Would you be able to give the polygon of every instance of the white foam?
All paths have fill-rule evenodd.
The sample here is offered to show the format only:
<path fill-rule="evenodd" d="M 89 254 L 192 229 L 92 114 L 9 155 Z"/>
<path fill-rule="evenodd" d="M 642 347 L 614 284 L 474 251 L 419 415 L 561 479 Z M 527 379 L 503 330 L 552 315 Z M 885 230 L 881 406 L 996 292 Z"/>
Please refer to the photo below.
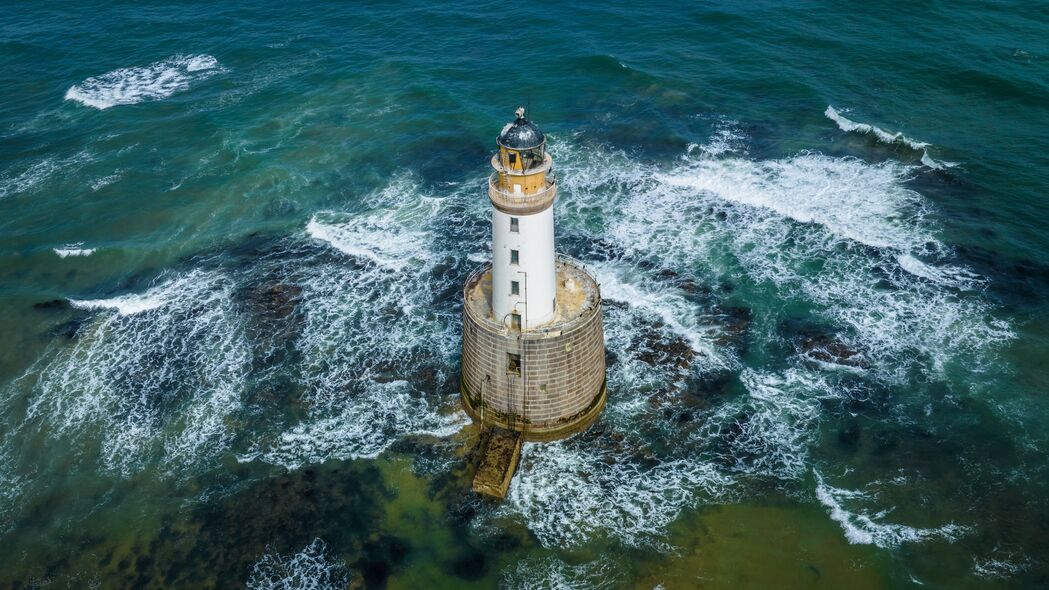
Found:
<path fill-rule="evenodd" d="M 76 243 L 74 244 L 70 244 L 60 248 L 54 248 L 53 250 L 60 258 L 89 256 L 97 250 L 94 248 L 84 248 L 82 243 Z"/>
<path fill-rule="evenodd" d="M 622 587 L 622 570 L 617 568 L 613 560 L 606 556 L 587 562 L 575 565 L 571 565 L 554 555 L 524 559 L 503 571 L 501 588 L 509 590 L 571 590 L 583 588 L 595 590 Z"/>
<path fill-rule="evenodd" d="M 704 363 L 708 370 L 728 368 L 734 364 L 724 351 L 714 345 L 713 340 L 718 336 L 716 326 L 705 322 L 695 304 L 691 303 L 672 289 L 662 287 L 643 276 L 638 276 L 633 269 L 609 263 L 596 263 L 590 266 L 600 284 L 603 297 L 628 303 L 632 307 L 655 316 L 673 332 L 685 338 L 693 350 L 701 355 L 697 362 Z"/>
<path fill-rule="evenodd" d="M 853 544 L 872 544 L 882 548 L 893 548 L 905 543 L 918 543 L 940 538 L 951 543 L 968 532 L 969 528 L 951 523 L 932 528 L 919 528 L 898 524 L 880 522 L 891 510 L 882 510 L 872 515 L 860 512 L 849 512 L 842 503 L 869 498 L 864 492 L 834 488 L 826 483 L 821 475 L 814 471 L 817 484 L 816 495 L 819 500 L 828 510 L 830 518 L 840 524 L 844 530 L 846 539 Z"/>
<path fill-rule="evenodd" d="M 746 136 L 739 130 L 737 121 L 722 120 L 715 125 L 713 134 L 704 144 L 690 144 L 685 153 L 691 157 L 696 151 L 711 157 L 715 157 L 730 153 L 741 154 L 746 154 Z"/>
<path fill-rule="evenodd" d="M 12 175 L 10 170 L 0 177 L 0 198 L 27 192 L 43 184 L 50 179 L 61 174 L 75 171 L 93 158 L 88 152 L 80 152 L 66 158 L 50 157 L 34 162 L 17 174 Z"/>
<path fill-rule="evenodd" d="M 339 404 L 333 416 L 324 411 L 315 412 L 307 420 L 282 433 L 274 444 L 265 450 L 240 457 L 241 462 L 258 459 L 293 470 L 310 463 L 321 463 L 329 460 L 368 459 L 377 457 L 398 439 L 412 435 L 426 435 L 443 438 L 453 435 L 470 421 L 462 411 L 442 415 L 429 405 L 425 398 L 403 380 L 388 383 L 370 384 L 362 395 L 349 396 L 345 403 Z"/>
<path fill-rule="evenodd" d="M 343 258 L 311 264 L 311 271 L 301 278 L 304 325 L 296 346 L 302 357 L 304 401 L 309 411 L 303 420 L 286 428 L 276 439 L 263 441 L 241 460 L 263 460 L 290 468 L 334 458 L 368 458 L 377 456 L 400 438 L 413 435 L 450 436 L 467 422 L 454 399 L 454 391 L 442 388 L 445 360 L 456 355 L 458 316 L 435 305 L 434 294 L 449 288 L 451 277 L 432 271 L 443 259 L 432 243 L 441 236 L 433 228 L 449 231 L 445 200 L 426 196 L 412 177 L 400 176 L 365 201 L 374 207 L 358 214 L 326 213 L 315 216 L 307 225 L 307 235 L 358 260 L 357 266 Z M 430 390 L 422 391 L 402 379 L 415 371 L 440 371 Z"/>
<path fill-rule="evenodd" d="M 65 95 L 65 100 L 72 100 L 97 109 L 106 109 L 114 106 L 140 103 L 144 101 L 161 100 L 188 88 L 193 82 L 205 79 L 221 71 L 218 61 L 210 55 L 178 55 L 143 67 L 121 68 L 96 77 L 87 78 L 82 82 L 69 88 Z"/>
<path fill-rule="evenodd" d="M 803 154 L 785 160 L 755 161 L 742 159 L 698 160 L 670 172 L 656 175 L 657 181 L 681 193 L 704 194 L 745 206 L 765 208 L 801 223 L 817 223 L 836 235 L 874 247 L 913 248 L 932 238 L 914 222 L 924 214 L 921 197 L 898 182 L 906 170 L 893 164 L 871 165 L 850 158 L 831 158 L 816 154 Z"/>
<path fill-rule="evenodd" d="M 267 546 L 267 551 L 252 567 L 251 573 L 246 583 L 246 587 L 255 590 L 342 590 L 351 582 L 345 564 L 332 556 L 328 545 L 319 537 L 299 552 L 289 555 L 277 553 Z"/>
<path fill-rule="evenodd" d="M 650 457 L 641 460 L 631 456 L 632 449 L 574 444 L 572 440 L 545 444 L 525 443 L 518 472 L 511 485 L 504 503 L 497 511 L 498 516 L 519 516 L 544 547 L 572 547 L 582 545 L 596 535 L 612 537 L 629 546 L 659 545 L 667 528 L 685 507 L 693 505 L 700 498 L 712 498 L 723 492 L 729 481 L 714 465 L 697 460 Z"/>
<path fill-rule="evenodd" d="M 996 545 L 986 556 L 974 557 L 973 562 L 973 573 L 977 576 L 984 579 L 1008 579 L 1030 570 L 1033 564 L 1033 560 L 1024 554 L 1018 546 L 1010 546 Z"/>
<path fill-rule="evenodd" d="M 121 173 L 119 172 L 95 179 L 90 184 L 92 191 L 95 192 L 115 182 L 121 178 Z"/>
<path fill-rule="evenodd" d="M 993 316 L 993 307 L 976 289 L 960 297 L 955 288 L 976 288 L 982 280 L 966 268 L 949 263 L 949 250 L 939 242 L 926 200 L 905 185 L 911 168 L 892 163 L 872 165 L 852 158 L 835 158 L 809 153 L 774 161 L 756 161 L 740 158 L 687 158 L 684 163 L 665 169 L 635 162 L 621 152 L 585 152 L 554 144 L 565 179 L 559 206 L 573 214 L 584 233 L 601 226 L 601 236 L 622 248 L 626 259 L 643 259 L 699 281 L 754 281 L 769 297 L 814 306 L 816 316 L 839 328 L 842 341 L 871 359 L 876 377 L 897 383 L 916 364 L 933 377 L 942 379 L 949 364 L 978 372 L 994 363 L 1000 346 L 1015 336 L 1008 323 Z M 921 269 L 904 256 L 937 261 Z M 915 272 L 938 278 L 918 277 Z M 651 276 L 646 284 L 659 282 Z"/>
<path fill-rule="evenodd" d="M 100 468 L 129 476 L 148 465 L 157 465 L 172 474 L 226 451 L 233 437 L 230 416 L 239 410 L 251 353 L 231 301 L 232 283 L 220 273 L 197 271 L 161 278 L 154 287 L 139 295 L 127 295 L 106 300 L 72 302 L 79 307 L 106 310 L 90 319 L 70 346 L 56 346 L 25 374 L 32 385 L 26 419 L 27 425 L 44 415 L 54 435 L 98 440 L 102 450 Z"/>
<path fill-rule="evenodd" d="M 840 393 L 819 374 L 797 369 L 790 369 L 781 374 L 744 369 L 739 378 L 747 389 L 748 397 L 721 404 L 692 436 L 693 442 L 730 441 L 727 454 L 722 461 L 732 465 L 732 469 L 745 474 L 782 479 L 800 480 L 807 474 L 809 467 L 809 449 L 818 439 L 818 426 L 821 415 L 821 401 L 838 398 Z"/>

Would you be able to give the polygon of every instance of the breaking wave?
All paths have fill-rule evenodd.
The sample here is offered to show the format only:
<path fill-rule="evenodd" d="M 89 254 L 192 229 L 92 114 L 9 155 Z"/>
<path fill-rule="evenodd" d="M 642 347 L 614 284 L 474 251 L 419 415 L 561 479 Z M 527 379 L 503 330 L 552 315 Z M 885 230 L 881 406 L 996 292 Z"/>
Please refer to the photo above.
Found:
<path fill-rule="evenodd" d="M 75 244 L 70 244 L 60 248 L 54 248 L 53 250 L 60 258 L 89 256 L 95 252 L 96 248 L 84 248 L 82 243 L 77 243 Z"/>
<path fill-rule="evenodd" d="M 814 472 L 817 484 L 816 495 L 819 501 L 827 508 L 830 518 L 840 524 L 848 541 L 853 544 L 872 544 L 882 548 L 893 548 L 905 543 L 917 543 L 937 539 L 941 539 L 952 542 L 969 532 L 969 528 L 951 523 L 932 528 L 919 528 L 898 524 L 882 522 L 891 510 L 882 510 L 874 514 L 850 511 L 844 507 L 844 503 L 869 499 L 869 494 L 860 491 L 839 489 L 826 484 L 823 478 L 818 472 Z"/>
<path fill-rule="evenodd" d="M 296 554 L 286 555 L 272 551 L 268 546 L 266 552 L 252 567 L 250 576 L 246 583 L 246 587 L 255 590 L 336 590 L 346 588 L 350 582 L 349 574 L 344 564 L 332 556 L 328 546 L 323 540 L 318 538 Z"/>
<path fill-rule="evenodd" d="M 942 169 L 946 167 L 954 167 L 953 163 L 935 161 L 928 154 L 929 143 L 917 141 L 907 137 L 900 132 L 892 133 L 872 125 L 856 122 L 845 117 L 832 106 L 828 106 L 825 111 L 825 116 L 836 123 L 843 132 L 854 132 L 872 135 L 883 143 L 903 145 L 911 149 L 922 152 L 920 162 L 927 167 L 933 169 Z"/>
<path fill-rule="evenodd" d="M 211 55 L 177 55 L 170 58 L 142 67 L 121 68 L 96 77 L 90 77 L 66 90 L 65 98 L 100 110 L 120 105 L 126 105 L 166 98 L 189 87 L 191 83 L 205 79 L 221 71 L 220 63 Z"/>

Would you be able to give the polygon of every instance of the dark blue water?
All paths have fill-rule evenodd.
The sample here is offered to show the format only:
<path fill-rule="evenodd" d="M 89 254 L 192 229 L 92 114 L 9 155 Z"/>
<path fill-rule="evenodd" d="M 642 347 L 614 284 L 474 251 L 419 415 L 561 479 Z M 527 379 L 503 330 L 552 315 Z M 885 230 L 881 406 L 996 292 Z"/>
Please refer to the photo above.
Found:
<path fill-rule="evenodd" d="M 1049 584 L 1047 383 L 1049 350 L 1049 217 L 1041 212 L 1049 185 L 1049 9 L 1044 3 L 853 5 L 819 2 L 571 7 L 504 4 L 86 4 L 6 5 L 0 25 L 0 541 L 0 586 L 329 588 L 334 587 L 1041 587 Z M 477 435 L 458 405 L 460 285 L 488 255 L 488 203 L 482 188 L 495 135 L 520 104 L 548 134 L 561 186 L 556 211 L 559 250 L 583 260 L 602 282 L 609 354 L 609 405 L 594 429 L 561 443 L 528 446 L 506 502 L 492 505 L 470 495 L 468 453 Z"/>

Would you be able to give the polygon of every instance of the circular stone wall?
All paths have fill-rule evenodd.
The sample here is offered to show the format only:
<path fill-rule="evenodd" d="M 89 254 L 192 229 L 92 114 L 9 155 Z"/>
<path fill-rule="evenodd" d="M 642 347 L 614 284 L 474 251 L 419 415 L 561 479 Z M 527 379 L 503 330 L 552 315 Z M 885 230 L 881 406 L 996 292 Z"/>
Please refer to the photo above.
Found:
<path fill-rule="evenodd" d="M 461 372 L 461 391 L 464 408 L 476 422 L 522 431 L 528 440 L 550 440 L 563 437 L 586 428 L 598 417 L 605 404 L 605 365 L 601 301 L 598 283 L 580 266 L 560 256 L 557 262 L 557 310 L 554 321 L 534 329 L 518 332 L 496 321 L 491 315 L 491 266 L 487 265 L 470 276 L 464 289 L 463 342 Z"/>

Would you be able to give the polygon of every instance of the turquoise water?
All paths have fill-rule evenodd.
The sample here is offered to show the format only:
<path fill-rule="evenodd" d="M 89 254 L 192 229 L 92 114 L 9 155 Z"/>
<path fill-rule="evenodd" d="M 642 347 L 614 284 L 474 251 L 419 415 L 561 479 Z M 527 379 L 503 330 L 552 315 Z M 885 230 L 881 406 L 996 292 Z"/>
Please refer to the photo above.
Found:
<path fill-rule="evenodd" d="M 370 587 L 1045 587 L 1049 581 L 1044 525 L 1049 519 L 1048 357 L 1049 217 L 1041 212 L 1049 184 L 1049 11 L 1043 3 L 854 5 L 825 2 L 570 7 L 502 4 L 117 4 L 8 5 L 0 31 L 0 440 L 0 587 Z M 609 365 L 609 405 L 594 429 L 561 443 L 526 446 L 520 471 L 504 504 L 485 503 L 469 494 L 468 451 L 477 436 L 457 404 L 460 284 L 488 256 L 488 204 L 482 188 L 496 134 L 519 104 L 548 133 L 561 187 L 556 209 L 559 250 L 583 260 L 603 284 Z"/>

